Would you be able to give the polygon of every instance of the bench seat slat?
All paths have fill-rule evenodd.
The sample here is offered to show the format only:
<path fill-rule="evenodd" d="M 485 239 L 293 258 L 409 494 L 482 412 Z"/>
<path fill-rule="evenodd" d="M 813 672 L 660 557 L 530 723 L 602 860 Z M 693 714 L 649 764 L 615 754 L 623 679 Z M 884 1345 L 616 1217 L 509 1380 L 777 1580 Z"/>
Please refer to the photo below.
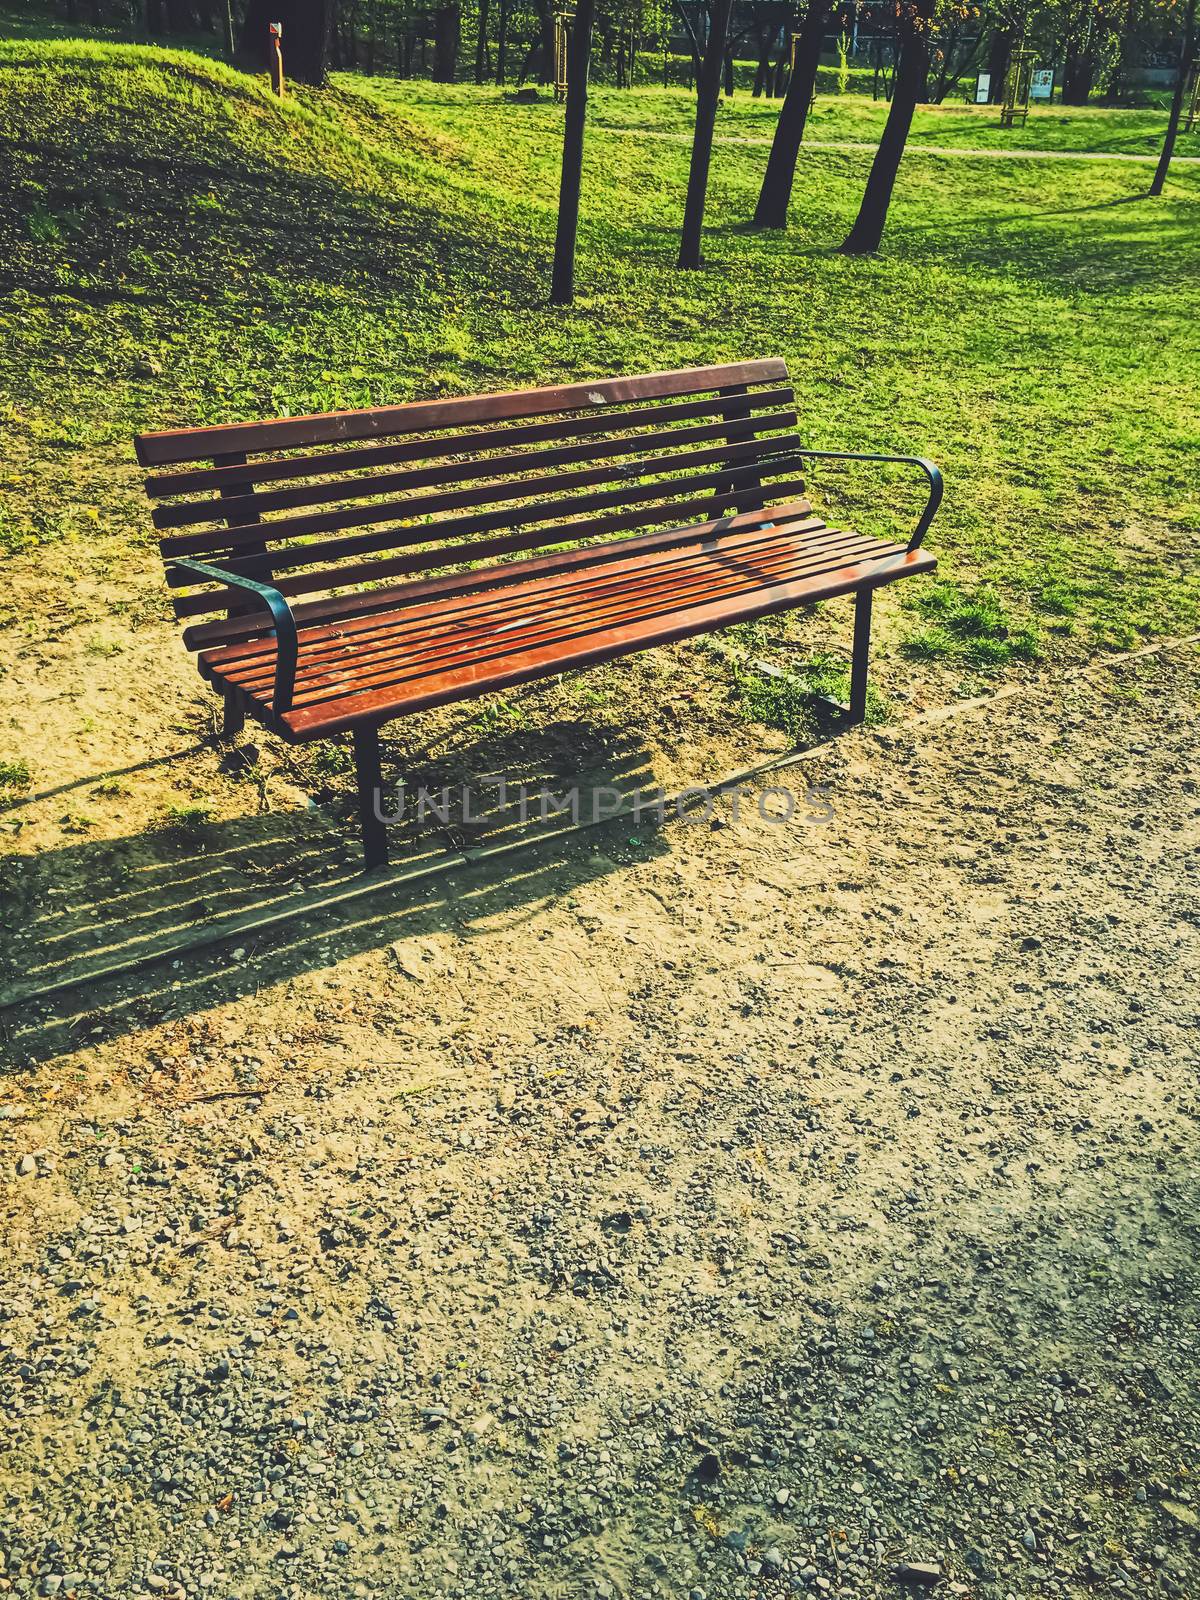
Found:
<path fill-rule="evenodd" d="M 772 358 L 697 369 L 688 369 L 468 397 L 462 397 L 266 421 L 143 433 L 134 441 L 138 460 L 143 467 L 210 460 L 217 454 L 278 450 L 512 419 L 704 392 L 722 387 L 783 382 L 788 378 L 785 362 Z"/>
<path fill-rule="evenodd" d="M 855 533 L 829 529 L 820 524 L 802 533 L 765 528 L 722 538 L 720 562 L 699 560 L 696 546 L 674 551 L 665 559 L 644 563 L 634 570 L 622 565 L 602 572 L 590 567 L 544 587 L 534 611 L 524 586 L 422 607 L 404 614 L 402 646 L 397 645 L 397 618 L 391 614 L 312 631 L 304 640 L 294 702 L 298 708 L 324 692 L 329 673 L 349 669 L 357 688 L 368 689 L 381 672 L 393 672 L 399 651 L 407 673 L 427 663 L 447 664 L 486 650 L 489 641 L 503 633 L 505 649 L 525 649 L 551 634 L 569 633 L 583 614 L 591 627 L 606 616 L 628 621 L 654 610 L 676 609 L 744 587 L 750 568 L 757 582 L 771 575 L 805 576 L 841 567 L 878 552 L 880 542 Z M 274 675 L 274 641 L 260 639 L 253 648 L 221 652 L 221 672 L 261 700 L 269 701 Z"/>
<path fill-rule="evenodd" d="M 820 527 L 799 533 L 760 526 L 678 547 L 598 563 L 513 584 L 502 592 L 485 590 L 362 620 L 363 644 L 374 640 L 370 660 L 355 660 L 355 632 L 346 632 L 340 657 L 323 653 L 305 668 L 306 635 L 302 637 L 295 705 L 279 719 L 271 717 L 268 698 L 273 650 L 269 643 L 248 655 L 244 646 L 207 653 L 202 668 L 217 684 L 246 687 L 285 736 L 297 741 L 476 695 L 800 604 L 888 582 L 935 565 L 925 552 Z"/>
<path fill-rule="evenodd" d="M 395 627 L 401 612 L 406 626 L 418 627 L 432 617 L 442 624 L 459 610 L 464 615 L 475 614 L 485 593 L 487 614 L 498 617 L 510 606 L 527 604 L 520 594 L 530 581 L 543 581 L 556 601 L 578 586 L 589 592 L 599 592 L 614 571 L 618 583 L 628 585 L 634 557 L 629 546 L 638 545 L 639 569 L 663 573 L 692 560 L 694 547 L 704 547 L 718 537 L 723 551 L 742 551 L 766 540 L 840 540 L 848 536 L 829 531 L 821 519 L 803 510 L 789 517 L 772 508 L 770 522 L 761 511 L 721 526 L 717 533 L 699 534 L 690 529 L 636 540 L 618 540 L 596 548 L 567 550 L 537 561 L 537 572 L 525 572 L 535 563 L 524 561 L 404 585 L 379 594 L 382 604 L 372 611 L 357 610 L 315 618 L 303 628 L 306 661 L 315 661 L 331 640 L 338 649 L 346 638 L 366 639 Z M 220 659 L 226 663 L 274 660 L 275 643 L 269 626 L 251 637 L 220 645 Z"/>
<path fill-rule="evenodd" d="M 498 588 L 557 571 L 572 570 L 612 559 L 631 558 L 638 553 L 697 541 L 714 532 L 761 525 L 764 514 L 756 510 L 708 521 L 522 559 L 499 565 L 473 568 L 423 579 L 409 579 L 400 585 L 297 603 L 292 609 L 298 626 L 305 628 L 414 605 L 428 599 Z M 185 647 L 196 651 L 257 638 L 270 631 L 270 619 L 266 611 L 258 610 L 247 615 L 193 624 L 183 630 Z M 770 507 L 770 518 L 774 526 L 802 529 L 822 526 L 806 499 Z"/>

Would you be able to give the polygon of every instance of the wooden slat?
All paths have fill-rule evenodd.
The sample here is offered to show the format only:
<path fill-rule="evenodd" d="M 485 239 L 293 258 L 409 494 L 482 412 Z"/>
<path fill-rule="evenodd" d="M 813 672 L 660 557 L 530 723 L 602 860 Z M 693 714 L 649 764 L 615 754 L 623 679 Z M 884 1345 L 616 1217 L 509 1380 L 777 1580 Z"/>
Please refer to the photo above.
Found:
<path fill-rule="evenodd" d="M 408 629 L 429 618 L 440 619 L 470 615 L 481 608 L 499 617 L 510 607 L 526 606 L 529 583 L 542 583 L 565 595 L 575 584 L 588 590 L 603 587 L 610 572 L 626 573 L 636 561 L 665 572 L 672 562 L 687 563 L 700 551 L 751 549 L 764 542 L 802 541 L 807 545 L 846 537 L 827 528 L 818 517 L 799 516 L 780 523 L 744 520 L 710 538 L 681 540 L 670 535 L 613 541 L 597 550 L 577 549 L 487 570 L 484 584 L 468 585 L 461 580 L 476 577 L 475 573 L 447 575 L 424 583 L 408 584 L 390 591 L 390 603 L 382 611 L 353 613 L 317 618 L 300 629 L 306 659 L 326 641 L 368 637 L 380 630 Z M 223 661 L 274 659 L 275 645 L 272 633 L 223 644 L 216 652 Z M 527 574 L 527 566 L 539 569 Z"/>
<path fill-rule="evenodd" d="M 417 571 L 434 571 L 454 564 L 588 539 L 674 519 L 712 515 L 712 492 L 654 506 L 648 515 L 646 507 L 605 516 L 590 515 L 573 522 L 487 539 L 475 539 L 469 544 L 450 544 L 378 561 L 361 563 L 351 569 L 281 578 L 276 586 L 284 595 L 310 593 L 339 585 L 366 584 Z M 771 497 L 785 499 L 803 491 L 803 479 L 774 483 L 757 490 L 738 490 L 738 508 L 748 510 L 764 506 Z M 221 593 L 212 590 L 173 599 L 175 614 L 181 618 L 222 608 Z M 493 512 L 485 517 L 455 519 L 454 533 L 474 532 L 480 524 L 504 525 Z M 629 500 L 629 491 L 613 491 L 606 495 L 589 497 L 593 501 L 601 499 L 611 504 Z M 444 532 L 451 523 L 429 525 L 425 531 L 430 538 Z M 509 526 L 514 519 L 505 517 Z"/>
<path fill-rule="evenodd" d="M 378 473 L 305 484 L 299 487 L 241 495 L 222 485 L 220 499 L 209 498 L 154 508 L 151 515 L 156 528 L 163 529 L 205 523 L 221 518 L 233 525 L 268 512 L 426 488 L 448 483 L 458 484 L 583 462 L 643 454 L 651 457 L 655 450 L 723 439 L 731 446 L 770 433 L 770 443 L 781 446 L 786 436 L 779 431 L 797 426 L 794 411 L 680 428 L 651 431 L 615 439 L 605 438 L 540 450 L 515 451 L 493 456 L 485 455 L 402 472 Z M 524 491 L 518 481 L 514 494 Z M 164 540 L 164 554 L 181 552 L 168 550 Z M 497 436 L 492 444 L 505 442 Z"/>
<path fill-rule="evenodd" d="M 379 446 L 324 450 L 275 459 L 259 459 L 246 467 L 218 466 L 152 475 L 145 480 L 146 494 L 153 499 L 213 489 L 235 491 L 246 485 L 352 472 L 372 467 L 451 456 L 467 456 L 498 448 L 599 435 L 707 417 L 727 416 L 732 403 L 719 397 L 668 403 L 651 403 L 626 411 L 559 417 L 547 422 L 495 427 L 406 440 Z M 794 405 L 794 391 L 788 386 L 755 391 L 751 396 L 754 406 L 764 410 Z"/>
<path fill-rule="evenodd" d="M 212 459 L 214 455 L 243 451 L 250 453 L 408 433 L 478 423 L 514 419 L 653 398 L 682 396 L 730 385 L 779 382 L 787 378 L 786 364 L 777 358 L 719 366 L 614 378 L 487 395 L 408 403 L 403 405 L 265 421 L 139 434 L 134 443 L 140 465 L 151 466 Z"/>
<path fill-rule="evenodd" d="M 934 570 L 936 560 L 924 550 L 908 551 L 897 548 L 897 554 L 861 560 L 845 566 L 680 608 L 670 608 L 633 621 L 617 622 L 511 656 L 497 656 L 485 665 L 476 658 L 447 672 L 431 674 L 398 690 L 394 683 L 362 693 L 350 693 L 283 714 L 279 727 L 293 739 L 307 740 L 365 724 L 502 689 L 552 673 L 602 662 L 643 648 L 674 642 L 700 633 L 863 588 L 875 588 L 915 572 Z"/>
<path fill-rule="evenodd" d="M 489 656 L 519 654 L 553 638 L 569 638 L 615 620 L 631 621 L 684 608 L 698 601 L 761 587 L 787 575 L 798 576 L 838 570 L 855 562 L 895 555 L 900 548 L 861 536 L 825 529 L 818 545 L 760 530 L 720 543 L 719 553 L 697 547 L 664 552 L 649 561 L 571 574 L 504 592 L 471 597 L 470 603 L 442 604 L 371 620 L 355 629 L 326 628 L 305 642 L 293 703 L 298 710 L 329 694 L 332 683 L 367 693 L 385 674 L 413 679 L 472 661 L 486 667 Z M 222 651 L 205 662 L 206 675 L 241 688 L 265 704 L 273 688 L 273 646 L 263 644 L 253 656 L 238 650 Z"/>
<path fill-rule="evenodd" d="M 731 478 L 738 463 L 773 455 L 793 471 L 801 465 L 794 439 L 785 435 L 703 450 L 680 451 L 628 463 L 616 462 L 574 471 L 549 473 L 525 479 L 483 484 L 336 509 L 299 514 L 222 530 L 169 535 L 160 542 L 164 557 L 219 551 L 237 552 L 243 544 L 257 545 L 266 537 L 275 548 L 274 561 L 278 567 L 307 563 L 429 539 L 420 529 L 390 528 L 382 535 L 359 535 L 349 539 L 319 541 L 284 549 L 283 542 L 383 523 L 397 524 L 446 511 L 468 510 L 520 500 L 521 505 L 498 513 L 498 526 L 526 524 L 593 508 L 594 496 L 573 495 L 574 491 L 631 477 L 662 479 L 655 485 L 630 485 L 630 490 L 645 489 L 640 498 L 668 497 L 675 487 L 697 482 L 696 475 L 667 478 L 670 473 L 686 474 L 698 467 L 729 466 Z M 168 582 L 173 588 L 195 582 L 182 572 L 168 573 Z M 224 562 L 233 571 L 243 570 L 236 553 Z M 715 484 L 715 475 L 709 471 L 702 481 Z"/>
<path fill-rule="evenodd" d="M 407 670 L 418 671 L 430 656 L 465 658 L 482 648 L 488 637 L 503 635 L 504 650 L 520 649 L 547 630 L 572 626 L 577 614 L 593 620 L 603 612 L 631 616 L 648 605 L 669 608 L 689 603 L 689 596 L 757 583 L 764 572 L 841 566 L 885 549 L 878 540 L 859 534 L 820 527 L 814 532 L 760 528 L 722 537 L 717 548 L 691 546 L 665 551 L 632 565 L 629 561 L 560 574 L 536 584 L 536 596 L 528 584 L 470 596 L 454 597 L 398 612 L 346 621 L 307 632 L 303 640 L 296 685 L 297 705 L 330 670 L 344 664 L 364 686 L 378 666 L 401 655 Z M 205 670 L 269 698 L 273 682 L 275 648 L 273 640 L 261 640 L 216 652 L 205 661 Z"/>
<path fill-rule="evenodd" d="M 393 588 L 340 595 L 298 604 L 291 609 L 298 626 L 302 629 L 341 619 L 368 616 L 442 596 L 463 595 L 510 586 L 559 570 L 572 570 L 679 544 L 699 542 L 715 533 L 762 526 L 768 516 L 772 525 L 799 532 L 823 527 L 806 500 L 801 500 L 642 535 L 636 535 L 488 567 L 476 567 L 422 580 L 411 580 Z M 272 623 L 266 612 L 231 623 L 225 619 L 190 625 L 184 630 L 183 641 L 188 649 L 207 649 L 257 637 L 271 631 Z"/>
<path fill-rule="evenodd" d="M 699 605 L 788 582 L 835 574 L 851 565 L 903 553 L 900 546 L 881 551 L 878 541 L 850 538 L 838 549 L 798 554 L 775 546 L 756 553 L 741 574 L 698 560 L 694 551 L 687 569 L 655 580 L 652 574 L 643 575 L 635 588 L 613 586 L 609 593 L 577 592 L 556 606 L 549 595 L 538 595 L 536 609 L 498 625 L 487 615 L 471 626 L 461 621 L 413 640 L 405 631 L 382 636 L 373 649 L 360 649 L 357 642 L 316 662 L 297 683 L 292 708 L 300 712 L 329 699 L 331 693 L 371 694 L 390 682 L 396 685 L 469 668 L 486 673 L 497 658 L 509 658 L 568 644 L 605 627 L 648 624 Z M 243 685 L 262 702 L 269 704 L 274 675 L 243 667 L 221 670 L 220 677 Z"/>

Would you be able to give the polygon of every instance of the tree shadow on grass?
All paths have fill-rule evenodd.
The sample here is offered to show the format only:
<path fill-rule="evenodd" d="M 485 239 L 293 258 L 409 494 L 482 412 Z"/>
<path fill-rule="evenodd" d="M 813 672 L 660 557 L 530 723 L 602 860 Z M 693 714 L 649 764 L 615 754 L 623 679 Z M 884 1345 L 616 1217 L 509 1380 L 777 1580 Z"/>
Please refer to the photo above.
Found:
<path fill-rule="evenodd" d="M 616 868 L 610 857 L 595 855 L 617 828 L 629 835 L 630 818 L 570 833 L 571 809 L 560 810 L 566 789 L 579 788 L 579 821 L 595 816 L 592 791 L 602 789 L 601 814 L 654 797 L 656 786 L 648 750 L 634 735 L 574 722 L 486 739 L 409 775 L 404 816 L 391 826 L 392 865 L 387 874 L 363 875 L 356 826 L 323 808 L 210 823 L 183 817 L 178 824 L 115 840 L 87 841 L 4 862 L 4 1011 L 0 1011 L 1 1059 L 11 1073 L 58 1054 L 260 991 L 286 979 L 453 921 L 466 941 L 497 912 L 516 913 Z M 279 920 L 262 930 L 237 926 L 201 948 L 179 949 L 227 924 L 274 914 Z M 649 806 L 638 820 L 638 860 L 661 851 Z M 48 999 L 22 998 L 48 984 L 66 985 Z M 134 970 L 102 976 L 105 967 L 129 961 Z M 471 794 L 465 819 L 461 784 L 470 779 Z M 397 812 L 395 796 L 385 796 L 385 813 Z"/>
<path fill-rule="evenodd" d="M 1190 280 L 1197 268 L 1197 237 L 1193 218 L 1165 210 L 1155 215 L 1148 207 L 1164 204 L 1142 191 L 1082 205 L 1010 212 L 999 216 L 978 216 L 949 223 L 943 219 L 910 224 L 901 216 L 890 219 L 880 251 L 868 256 L 843 258 L 886 264 L 928 262 L 989 270 L 1044 281 L 1066 279 L 1074 283 L 1093 275 L 1098 288 Z M 706 236 L 731 240 L 758 238 L 768 247 L 761 264 L 769 265 L 775 245 L 788 260 L 830 261 L 841 256 L 841 239 L 799 244 L 789 232 L 759 229 L 743 220 L 706 226 Z M 1053 229 L 1057 219 L 1097 217 L 1096 229 Z M 1022 236 L 1011 231 L 1044 223 L 1048 227 Z M 723 270 L 728 262 L 723 258 L 705 263 L 713 270 Z M 1153 241 L 1146 236 L 1153 225 Z"/>
<path fill-rule="evenodd" d="M 173 112 L 159 129 L 81 117 L 51 136 L 13 136 L 4 141 L 10 171 L 0 201 L 0 286 L 46 296 L 63 295 L 96 303 L 242 302 L 249 317 L 276 300 L 290 312 L 350 287 L 380 299 L 399 298 L 436 307 L 473 282 L 509 279 L 517 294 L 536 294 L 537 276 L 521 253 L 499 251 L 494 239 L 418 195 L 385 194 L 378 183 L 362 187 L 234 146 L 226 159 L 214 159 L 217 140 L 198 146 L 189 121 Z"/>

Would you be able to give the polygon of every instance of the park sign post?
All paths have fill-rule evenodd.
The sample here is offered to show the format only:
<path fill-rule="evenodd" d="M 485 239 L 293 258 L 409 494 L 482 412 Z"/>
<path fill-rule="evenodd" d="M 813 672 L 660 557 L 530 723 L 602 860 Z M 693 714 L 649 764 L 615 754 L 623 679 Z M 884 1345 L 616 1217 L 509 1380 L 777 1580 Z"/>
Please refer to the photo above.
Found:
<path fill-rule="evenodd" d="M 985 104 L 989 102 L 991 94 L 991 72 L 981 72 L 977 74 L 974 99 L 976 104 Z"/>
<path fill-rule="evenodd" d="M 1031 101 L 1041 101 L 1048 102 L 1052 101 L 1053 94 L 1055 73 L 1053 68 L 1047 69 L 1034 69 L 1031 75 L 1029 96 Z"/>
<path fill-rule="evenodd" d="M 282 99 L 285 93 L 281 40 L 283 28 L 281 22 L 270 22 L 269 27 L 269 34 L 271 45 L 270 67 L 273 92 Z"/>

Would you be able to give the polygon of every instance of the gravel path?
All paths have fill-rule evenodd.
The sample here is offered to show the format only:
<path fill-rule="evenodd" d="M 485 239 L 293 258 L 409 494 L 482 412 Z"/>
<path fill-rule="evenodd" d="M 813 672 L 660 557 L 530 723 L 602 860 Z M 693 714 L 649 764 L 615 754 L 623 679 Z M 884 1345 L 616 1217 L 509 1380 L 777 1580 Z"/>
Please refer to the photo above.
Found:
<path fill-rule="evenodd" d="M 1190 647 L 1088 675 L 949 720 L 849 738 L 797 771 L 814 786 L 790 825 L 763 822 L 753 798 L 702 825 L 588 835 L 572 856 L 460 872 L 452 895 L 395 911 L 388 942 L 331 943 L 320 971 L 274 969 L 269 951 L 200 997 L 181 980 L 143 1021 L 114 1023 L 98 991 L 70 1050 L 5 1079 L 0 1395 L 7 1432 L 0 1590 L 21 1595 L 599 1597 L 899 1596 L 898 1565 L 958 1596 L 1009 1597 L 1200 1593 L 1197 1233 L 1198 1121 L 1196 651 Z"/>
<path fill-rule="evenodd" d="M 976 158 L 1131 162 L 1157 165 L 1159 154 L 1062 150 L 1045 150 L 1010 147 L 974 148 L 933 145 L 909 142 L 905 146 L 905 154 Z M 624 128 L 601 125 L 601 131 L 631 137 L 664 139 L 677 142 L 691 142 L 691 133 L 658 130 Z M 834 141 L 804 138 L 804 149 L 873 153 L 878 145 L 865 141 Z M 715 135 L 714 144 L 770 147 L 771 137 L 748 135 Z M 1175 155 L 1171 165 L 1200 165 L 1200 156 Z"/>

